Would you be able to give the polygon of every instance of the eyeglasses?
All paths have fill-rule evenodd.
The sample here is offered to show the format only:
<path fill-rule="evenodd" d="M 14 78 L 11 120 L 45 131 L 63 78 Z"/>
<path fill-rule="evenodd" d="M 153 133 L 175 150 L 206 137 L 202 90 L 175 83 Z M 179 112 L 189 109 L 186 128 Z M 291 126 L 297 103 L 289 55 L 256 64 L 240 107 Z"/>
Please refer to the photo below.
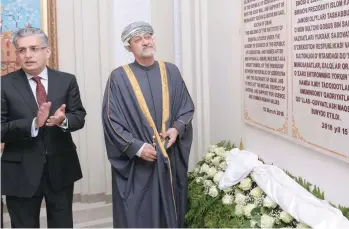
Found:
<path fill-rule="evenodd" d="M 15 51 L 18 52 L 20 54 L 26 54 L 28 49 L 29 49 L 31 53 L 38 53 L 38 52 L 47 48 L 45 45 L 45 47 L 31 46 L 27 49 L 28 48 L 19 48 Z"/>

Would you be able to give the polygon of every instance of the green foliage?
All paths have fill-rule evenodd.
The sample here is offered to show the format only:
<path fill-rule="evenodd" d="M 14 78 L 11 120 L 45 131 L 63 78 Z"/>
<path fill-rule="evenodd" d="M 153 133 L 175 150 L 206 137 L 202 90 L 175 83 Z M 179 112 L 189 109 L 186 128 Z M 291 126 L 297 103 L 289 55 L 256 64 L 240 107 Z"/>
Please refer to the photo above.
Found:
<path fill-rule="evenodd" d="M 320 188 L 316 186 L 315 185 L 311 193 L 318 198 L 322 200 L 325 200 L 324 192 L 321 192 Z"/>
<path fill-rule="evenodd" d="M 261 214 L 265 214 L 269 215 L 272 210 L 272 209 L 264 207 L 262 207 L 261 210 Z"/>
<path fill-rule="evenodd" d="M 307 191 L 311 193 L 316 197 L 322 200 L 326 199 L 325 198 L 324 193 L 323 191 L 322 193 L 318 186 L 313 186 L 312 184 L 300 177 L 297 178 L 287 171 L 284 172 L 293 179 L 299 184 L 307 190 Z"/>
<path fill-rule="evenodd" d="M 236 148 L 236 147 L 234 143 L 233 144 L 229 141 L 223 140 L 225 141 L 222 141 L 217 144 L 215 144 L 219 147 L 223 147 L 228 151 L 229 151 L 234 148 Z"/>
<path fill-rule="evenodd" d="M 325 200 L 325 197 L 324 192 L 320 190 L 320 188 L 316 186 L 312 187 L 312 184 L 302 179 L 301 177 L 297 178 L 287 171 L 284 172 L 293 179 L 299 184 L 316 197 L 322 200 Z M 349 220 L 349 209 L 348 207 L 338 206 L 335 205 L 330 202 L 329 202 L 331 206 L 332 206 L 339 209 L 348 220 Z"/>
<path fill-rule="evenodd" d="M 239 147 L 240 150 L 244 150 L 244 146 L 241 138 L 240 142 Z"/>
<path fill-rule="evenodd" d="M 248 229 L 250 226 L 250 221 L 243 217 L 239 217 L 235 215 L 235 205 L 223 205 L 222 200 L 223 191 L 221 191 L 217 197 L 213 198 L 205 194 L 205 187 L 201 184 L 197 184 L 195 180 L 193 173 L 189 173 L 188 180 L 189 197 L 188 200 L 188 211 L 185 217 L 185 222 L 188 228 L 242 228 L 245 224 Z M 223 141 L 217 144 L 218 147 L 224 147 L 227 151 L 236 147 L 229 141 Z M 204 162 L 204 159 L 197 164 L 201 166 Z"/>
<path fill-rule="evenodd" d="M 339 204 L 338 209 L 342 211 L 343 215 L 349 220 L 349 207 L 345 207 L 340 205 Z"/>
<path fill-rule="evenodd" d="M 312 194 L 319 199 L 324 200 L 325 200 L 325 196 L 323 191 L 320 190 L 320 188 L 314 185 L 314 186 L 310 183 L 301 178 L 302 177 L 297 178 L 287 171 L 284 172 L 293 179 L 299 184 Z M 331 206 L 332 206 L 339 209 L 348 220 L 349 220 L 349 209 L 348 207 L 338 206 L 335 205 L 330 202 L 329 202 Z"/>
<path fill-rule="evenodd" d="M 346 217 L 349 221 L 349 208 L 347 207 L 346 207 L 339 205 L 338 207 L 332 203 L 330 201 L 329 204 L 333 207 L 337 208 L 342 212 L 344 217 Z"/>
<path fill-rule="evenodd" d="M 205 190 L 202 184 L 196 184 L 195 179 L 191 179 L 189 186 L 189 195 L 188 208 L 189 210 L 186 215 L 185 218 L 186 225 L 191 228 L 240 228 L 245 222 L 249 223 L 249 220 L 247 220 L 242 217 L 238 217 L 234 214 L 235 210 L 235 205 L 223 205 L 221 200 L 222 196 L 222 191 L 218 196 L 213 198 L 205 194 Z"/>
<path fill-rule="evenodd" d="M 274 225 L 274 228 L 285 228 L 287 226 L 284 222 L 280 221 L 279 223 Z"/>

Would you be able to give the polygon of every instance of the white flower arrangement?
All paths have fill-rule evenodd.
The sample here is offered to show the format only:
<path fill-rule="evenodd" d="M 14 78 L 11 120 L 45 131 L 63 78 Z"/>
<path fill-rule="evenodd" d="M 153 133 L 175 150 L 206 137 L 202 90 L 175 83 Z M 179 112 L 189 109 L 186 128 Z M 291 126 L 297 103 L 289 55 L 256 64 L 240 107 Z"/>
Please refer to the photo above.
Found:
<path fill-rule="evenodd" d="M 273 227 L 275 223 L 275 218 L 272 217 L 266 214 L 263 214 L 261 217 L 261 228 L 273 228 Z"/>
<path fill-rule="evenodd" d="M 203 186 L 205 194 L 212 198 L 219 198 L 222 206 L 232 206 L 232 213 L 236 217 L 244 218 L 248 224 L 246 227 L 259 228 L 287 227 L 296 228 L 307 228 L 308 226 L 297 221 L 288 213 L 282 210 L 271 198 L 267 196 L 259 186 L 254 182 L 252 173 L 238 184 L 221 191 L 218 187 L 218 185 L 224 174 L 227 164 L 226 160 L 227 152 L 224 147 L 220 147 L 212 144 L 201 162 L 193 171 L 195 183 Z"/>
<path fill-rule="evenodd" d="M 215 186 L 211 186 L 209 189 L 208 195 L 210 195 L 212 197 L 217 197 L 219 193 L 217 187 Z"/>
<path fill-rule="evenodd" d="M 211 145 L 210 147 L 209 145 L 208 152 L 215 152 L 215 150 L 219 147 L 216 145 Z"/>
<path fill-rule="evenodd" d="M 211 178 L 213 178 L 217 173 L 218 172 L 216 168 L 212 167 L 207 171 L 207 175 Z"/>
<path fill-rule="evenodd" d="M 251 215 L 251 211 L 257 207 L 255 204 L 247 204 L 244 209 L 245 216 L 248 218 L 249 218 L 253 217 Z"/>
<path fill-rule="evenodd" d="M 211 160 L 215 155 L 215 153 L 212 153 L 210 152 L 206 154 L 205 157 L 205 161 L 208 162 L 213 161 Z"/>
<path fill-rule="evenodd" d="M 235 199 L 235 203 L 239 205 L 243 205 L 242 206 L 246 205 L 247 196 L 246 196 L 241 193 L 237 193 Z"/>
<path fill-rule="evenodd" d="M 238 186 L 241 190 L 246 191 L 250 190 L 252 186 L 252 179 L 248 177 L 249 178 L 246 178 L 240 182 L 239 186 Z"/>
<path fill-rule="evenodd" d="M 273 209 L 277 207 L 277 204 L 267 196 L 266 196 L 263 202 L 263 206 L 268 208 L 272 208 Z"/>
<path fill-rule="evenodd" d="M 206 188 L 210 188 L 213 184 L 214 183 L 210 180 L 204 180 L 204 182 L 203 183 Z"/>
<path fill-rule="evenodd" d="M 207 173 L 209 170 L 210 168 L 206 163 L 202 165 L 200 169 L 200 173 Z"/>
<path fill-rule="evenodd" d="M 220 156 L 217 156 L 212 159 L 212 164 L 216 166 L 219 166 L 222 161 L 223 163 L 224 159 L 224 158 Z"/>
<path fill-rule="evenodd" d="M 231 195 L 224 195 L 222 199 L 222 203 L 225 205 L 232 205 L 233 203 L 234 197 Z"/>
<path fill-rule="evenodd" d="M 234 188 L 229 187 L 231 188 L 224 189 L 223 192 L 226 193 L 232 193 L 233 189 Z"/>
<path fill-rule="evenodd" d="M 226 158 L 228 152 L 226 151 L 224 147 L 219 147 L 215 149 L 216 156 L 217 155 L 221 157 Z"/>
<path fill-rule="evenodd" d="M 235 208 L 235 215 L 239 216 L 243 216 L 245 212 L 244 206 L 242 205 L 237 204 Z"/>
<path fill-rule="evenodd" d="M 226 161 L 224 161 L 220 163 L 219 166 L 220 169 L 225 170 L 227 166 L 227 165 Z"/>
<path fill-rule="evenodd" d="M 213 180 L 217 185 L 219 183 L 224 174 L 222 171 L 220 171 L 216 173 L 213 178 Z"/>
<path fill-rule="evenodd" d="M 261 190 L 258 186 L 256 187 L 255 188 L 251 190 L 250 195 L 256 199 L 257 198 L 261 197 L 264 193 L 262 190 L 262 188 Z"/>
<path fill-rule="evenodd" d="M 283 222 L 288 224 L 292 222 L 294 218 L 289 214 L 287 212 L 283 211 L 280 213 L 279 219 L 283 221 Z"/>

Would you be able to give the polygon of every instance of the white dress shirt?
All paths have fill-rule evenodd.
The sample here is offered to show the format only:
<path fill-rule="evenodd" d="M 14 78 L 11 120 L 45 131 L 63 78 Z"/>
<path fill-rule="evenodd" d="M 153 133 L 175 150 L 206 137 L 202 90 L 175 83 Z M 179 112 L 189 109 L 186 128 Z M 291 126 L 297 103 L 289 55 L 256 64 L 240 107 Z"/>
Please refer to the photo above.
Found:
<path fill-rule="evenodd" d="M 138 157 L 141 157 L 141 154 L 145 145 L 145 142 L 136 154 Z"/>
<path fill-rule="evenodd" d="M 46 66 L 45 69 L 38 75 L 40 78 L 40 80 L 44 87 L 47 95 L 48 93 L 48 74 Z M 35 76 L 30 75 L 27 73 L 25 73 L 28 79 L 29 83 L 30 86 L 36 101 L 37 103 L 36 90 L 37 83 L 32 78 Z M 36 137 L 38 134 L 39 129 L 34 127 L 36 126 L 35 125 L 36 117 L 35 117 L 32 122 L 31 135 L 32 137 Z M 68 127 L 68 121 L 69 120 L 65 119 L 60 127 L 64 129 L 67 129 Z"/>

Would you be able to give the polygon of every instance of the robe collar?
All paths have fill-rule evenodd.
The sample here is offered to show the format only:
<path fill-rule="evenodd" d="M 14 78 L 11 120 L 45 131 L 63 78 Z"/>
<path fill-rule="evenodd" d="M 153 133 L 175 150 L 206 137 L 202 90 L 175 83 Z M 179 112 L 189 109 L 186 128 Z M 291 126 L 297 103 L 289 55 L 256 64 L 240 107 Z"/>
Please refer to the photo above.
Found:
<path fill-rule="evenodd" d="M 153 61 L 155 62 L 151 65 L 150 66 L 146 66 L 142 65 L 135 60 L 134 62 L 135 66 L 143 70 L 149 71 L 150 70 L 155 69 L 153 68 L 158 67 L 158 63 L 157 61 Z"/>

